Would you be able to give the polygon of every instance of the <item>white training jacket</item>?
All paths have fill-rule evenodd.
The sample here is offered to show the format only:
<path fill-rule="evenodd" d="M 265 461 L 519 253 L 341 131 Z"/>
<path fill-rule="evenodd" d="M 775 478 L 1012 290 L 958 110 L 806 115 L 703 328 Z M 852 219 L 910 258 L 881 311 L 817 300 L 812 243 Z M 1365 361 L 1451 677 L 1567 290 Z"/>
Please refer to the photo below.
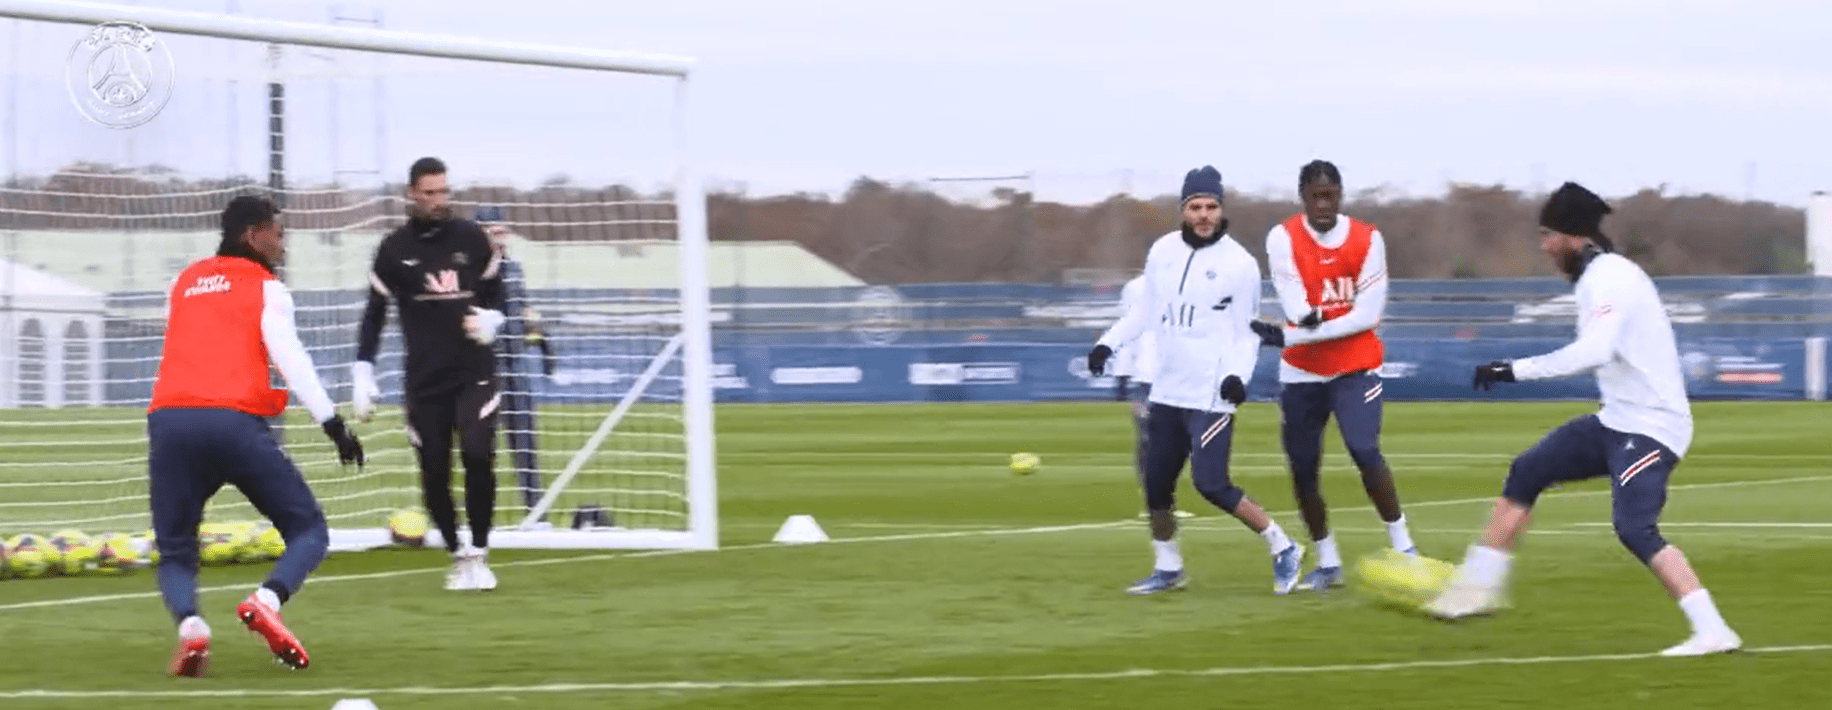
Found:
<path fill-rule="evenodd" d="M 1184 241 L 1180 230 L 1161 236 L 1148 251 L 1144 270 L 1140 308 L 1130 308 L 1097 342 L 1116 350 L 1149 329 L 1155 335 L 1157 358 L 1149 402 L 1194 410 L 1231 413 L 1236 407 L 1220 398 L 1219 385 L 1229 375 L 1238 376 L 1244 384 L 1251 382 L 1261 341 L 1249 326 L 1260 310 L 1261 274 L 1258 261 L 1233 238 L 1225 235 L 1211 245 L 1195 249 Z"/>

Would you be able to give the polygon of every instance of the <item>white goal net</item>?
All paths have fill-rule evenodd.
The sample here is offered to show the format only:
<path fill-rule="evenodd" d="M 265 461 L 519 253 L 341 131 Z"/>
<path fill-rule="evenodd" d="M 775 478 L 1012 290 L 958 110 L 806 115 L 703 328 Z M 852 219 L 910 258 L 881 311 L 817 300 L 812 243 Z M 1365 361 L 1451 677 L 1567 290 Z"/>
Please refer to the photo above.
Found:
<path fill-rule="evenodd" d="M 0 0 L 0 177 L 0 506 L 0 538 L 70 530 L 140 534 L 147 530 L 145 413 L 162 343 L 164 291 L 183 266 L 216 251 L 221 208 L 235 194 L 261 194 L 281 204 L 288 236 L 282 276 L 297 301 L 299 330 L 330 393 L 366 445 L 368 466 L 342 468 L 326 438 L 295 403 L 277 431 L 332 521 L 334 550 L 387 544 L 385 522 L 395 510 L 422 510 L 420 474 L 399 407 L 403 382 L 399 311 L 391 307 L 375 369 L 383 397 L 373 420 L 356 423 L 350 412 L 350 373 L 376 245 L 404 221 L 408 166 L 424 155 L 446 162 L 457 216 L 499 215 L 511 277 L 510 316 L 497 342 L 499 402 L 493 547 L 708 548 L 716 546 L 704 196 L 682 159 L 687 60 L 555 49 L 391 32 L 358 22 L 279 22 L 128 7 Z M 206 523 L 260 520 L 240 493 L 225 488 L 206 511 Z M 451 486 L 464 532 L 464 469 L 454 445 Z M 97 30 L 111 19 L 139 23 Z"/>

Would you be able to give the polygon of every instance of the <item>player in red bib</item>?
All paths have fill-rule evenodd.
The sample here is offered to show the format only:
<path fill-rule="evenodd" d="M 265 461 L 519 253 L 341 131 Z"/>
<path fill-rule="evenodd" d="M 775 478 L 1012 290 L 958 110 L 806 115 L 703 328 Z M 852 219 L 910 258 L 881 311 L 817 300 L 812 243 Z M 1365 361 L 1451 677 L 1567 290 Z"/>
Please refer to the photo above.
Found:
<path fill-rule="evenodd" d="M 199 530 L 206 503 L 226 484 L 235 486 L 280 532 L 286 547 L 267 579 L 235 609 L 237 618 L 265 640 L 277 662 L 297 670 L 308 666 L 307 652 L 281 621 L 279 607 L 297 592 L 328 551 L 328 522 L 307 483 L 270 430 L 268 419 L 285 411 L 289 391 L 270 387 L 270 361 L 333 442 L 343 463 L 364 463 L 362 446 L 337 415 L 295 330 L 292 296 L 272 272 L 285 253 L 278 209 L 265 198 L 243 196 L 232 199 L 221 214 L 222 240 L 215 256 L 195 261 L 179 274 L 168 293 L 166 331 L 147 416 L 150 504 L 159 560 L 156 578 L 167 609 L 179 627 L 180 642 L 168 670 L 174 676 L 201 676 L 208 658 L 211 632 L 198 611 Z"/>
<path fill-rule="evenodd" d="M 1393 548 L 1415 554 L 1390 471 L 1380 451 L 1383 345 L 1376 332 L 1387 298 L 1385 239 L 1374 225 L 1340 214 L 1343 184 L 1337 167 L 1319 159 L 1301 168 L 1299 188 L 1305 211 L 1272 228 L 1267 239 L 1269 269 L 1287 325 L 1283 330 L 1267 325 L 1257 327 L 1270 343 L 1283 346 L 1280 362 L 1282 438 L 1300 511 L 1318 553 L 1316 568 L 1297 583 L 1297 588 L 1320 591 L 1342 584 L 1342 561 L 1327 522 L 1327 508 L 1319 488 L 1322 436 L 1332 413 L 1367 493 L 1387 527 Z"/>

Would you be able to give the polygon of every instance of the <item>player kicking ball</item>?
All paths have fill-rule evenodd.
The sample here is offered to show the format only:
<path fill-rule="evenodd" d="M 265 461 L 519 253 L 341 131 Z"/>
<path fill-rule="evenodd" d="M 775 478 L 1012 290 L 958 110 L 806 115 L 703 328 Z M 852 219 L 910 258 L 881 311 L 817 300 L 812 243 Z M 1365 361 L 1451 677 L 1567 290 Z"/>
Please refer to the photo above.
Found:
<path fill-rule="evenodd" d="M 235 609 L 237 618 L 266 641 L 277 662 L 297 670 L 310 664 L 306 650 L 282 622 L 279 611 L 323 560 L 328 548 L 328 523 L 314 495 L 269 428 L 268 419 L 284 412 L 289 391 L 269 388 L 269 359 L 336 447 L 341 462 L 363 464 L 363 448 L 338 416 L 296 331 L 291 294 L 272 272 L 285 254 L 277 207 L 264 198 L 244 196 L 231 199 L 221 216 L 222 240 L 215 256 L 196 261 L 179 274 L 168 293 L 166 330 L 147 417 L 150 505 L 160 559 L 155 576 L 166 607 L 178 626 L 180 641 L 169 667 L 170 676 L 201 676 L 208 661 L 211 632 L 198 610 L 199 529 L 207 502 L 226 484 L 235 486 L 278 530 L 286 546 L 267 579 Z"/>
<path fill-rule="evenodd" d="M 1576 417 L 1555 429 L 1513 461 L 1484 532 L 1438 596 L 1422 608 L 1431 615 L 1451 620 L 1500 609 L 1513 549 L 1527 527 L 1537 497 L 1551 484 L 1607 476 L 1611 484 L 1613 525 L 1620 542 L 1651 570 L 1691 623 L 1691 637 L 1661 652 L 1666 656 L 1694 656 L 1739 650 L 1741 638 L 1729 628 L 1681 550 L 1664 541 L 1657 527 L 1671 475 L 1691 444 L 1693 424 L 1674 332 L 1653 281 L 1636 263 L 1616 253 L 1599 225 L 1611 210 L 1598 195 L 1569 181 L 1551 195 L 1540 216 L 1541 248 L 1575 284 L 1579 320 L 1577 341 L 1550 354 L 1511 362 L 1499 361 L 1475 367 L 1473 387 L 1485 391 L 1497 383 L 1556 378 L 1595 370 L 1603 405 L 1598 413 Z"/>
<path fill-rule="evenodd" d="M 371 290 L 359 330 L 357 360 L 352 366 L 354 412 L 360 419 L 369 417 L 377 391 L 373 366 L 391 298 L 398 306 L 404 343 L 406 372 L 403 398 L 408 438 L 419 460 L 423 501 L 454 563 L 445 583 L 446 590 L 492 590 L 497 582 L 486 562 L 497 491 L 494 464 L 499 397 L 493 344 L 504 319 L 504 288 L 499 254 L 479 225 L 451 213 L 445 163 L 431 157 L 418 160 L 409 169 L 410 218 L 378 244 L 369 278 Z M 451 487 L 453 434 L 457 435 L 465 479 L 466 514 L 472 536 L 467 544 L 461 544 Z"/>
<path fill-rule="evenodd" d="M 1255 368 L 1260 339 L 1249 324 L 1258 314 L 1261 283 L 1258 261 L 1226 233 L 1221 176 L 1215 168 L 1207 166 L 1187 173 L 1182 190 L 1182 227 L 1158 239 L 1147 252 L 1140 295 L 1144 307 L 1131 309 L 1101 337 L 1088 354 L 1088 370 L 1100 376 L 1115 347 L 1134 341 L 1146 328 L 1154 328 L 1157 364 L 1146 417 L 1147 460 L 1142 480 L 1156 563 L 1150 575 L 1128 587 L 1128 593 L 1144 595 L 1184 588 L 1186 581 L 1178 543 L 1173 491 L 1187 461 L 1195 489 L 1207 500 L 1265 539 L 1272 557 L 1275 593 L 1288 593 L 1296 582 L 1303 550 L 1229 478 L 1229 461 L 1235 411 L 1247 398 L 1246 386 Z"/>

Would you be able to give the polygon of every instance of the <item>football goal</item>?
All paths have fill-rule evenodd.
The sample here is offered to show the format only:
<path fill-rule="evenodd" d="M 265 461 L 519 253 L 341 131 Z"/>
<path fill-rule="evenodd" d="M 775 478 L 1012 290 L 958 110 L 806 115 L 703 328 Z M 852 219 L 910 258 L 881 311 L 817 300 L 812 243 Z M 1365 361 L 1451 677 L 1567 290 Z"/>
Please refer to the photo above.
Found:
<path fill-rule="evenodd" d="M 398 310 L 391 308 L 375 370 L 382 404 L 368 422 L 350 416 L 350 370 L 377 243 L 404 222 L 409 165 L 427 155 L 446 163 L 456 217 L 486 219 L 501 241 L 511 292 L 510 317 L 498 339 L 498 492 L 492 548 L 715 548 L 718 541 L 705 196 L 688 160 L 687 109 L 692 59 L 391 31 L 379 14 L 281 19 L 54 0 L 0 0 L 0 166 L 6 181 L 0 188 L 0 537 L 71 530 L 141 534 L 147 530 L 145 413 L 161 349 L 166 291 L 185 264 L 216 252 L 223 204 L 240 193 L 271 196 L 284 209 L 287 255 L 279 274 L 296 296 L 300 331 L 334 400 L 366 444 L 370 463 L 361 469 L 341 467 L 328 440 L 296 405 L 275 422 L 279 437 L 314 489 L 332 523 L 333 550 L 387 545 L 391 513 L 422 508 L 418 466 L 399 405 L 403 380 Z M 224 490 L 206 513 L 206 522 L 254 521 L 260 515 L 234 490 Z M 454 451 L 453 493 L 462 519 L 464 474 Z M 325 7 L 280 3 L 273 12 L 305 15 Z"/>

